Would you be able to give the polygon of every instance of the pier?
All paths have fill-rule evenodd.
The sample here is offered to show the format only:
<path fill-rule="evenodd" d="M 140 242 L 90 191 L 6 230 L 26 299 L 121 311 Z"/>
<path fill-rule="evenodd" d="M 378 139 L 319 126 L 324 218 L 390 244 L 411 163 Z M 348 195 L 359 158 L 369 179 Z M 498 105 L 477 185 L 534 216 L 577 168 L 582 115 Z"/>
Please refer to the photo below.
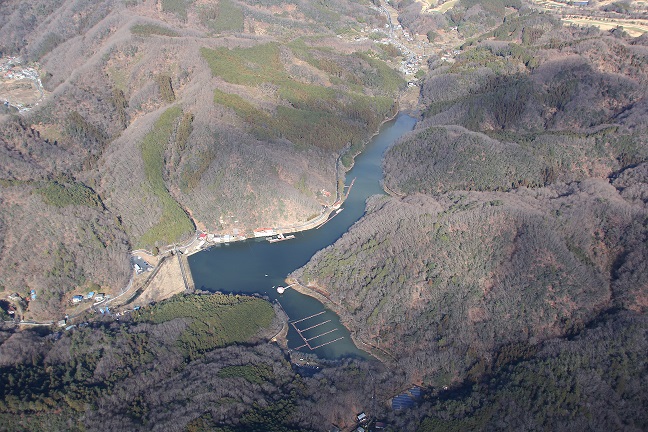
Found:
<path fill-rule="evenodd" d="M 325 310 L 291 322 L 290 323 L 296 331 L 304 343 L 304 344 L 293 349 L 299 350 L 306 347 L 312 351 L 327 345 L 338 341 L 345 338 L 342 336 L 315 346 L 312 346 L 309 342 L 338 331 L 337 327 L 310 337 L 307 337 L 303 334 L 308 331 L 329 323 L 331 322 L 331 319 L 326 320 L 313 324 L 306 328 L 300 329 L 296 324 L 318 317 L 325 313 Z"/>
<path fill-rule="evenodd" d="M 307 328 L 300 331 L 304 332 L 317 327 L 325 324 L 331 321 L 330 319 L 325 321 L 324 321 L 320 323 Z"/>
<path fill-rule="evenodd" d="M 301 319 L 291 322 L 292 325 L 312 318 L 323 314 L 326 312 L 324 311 L 320 311 L 322 312 L 317 313 Z"/>

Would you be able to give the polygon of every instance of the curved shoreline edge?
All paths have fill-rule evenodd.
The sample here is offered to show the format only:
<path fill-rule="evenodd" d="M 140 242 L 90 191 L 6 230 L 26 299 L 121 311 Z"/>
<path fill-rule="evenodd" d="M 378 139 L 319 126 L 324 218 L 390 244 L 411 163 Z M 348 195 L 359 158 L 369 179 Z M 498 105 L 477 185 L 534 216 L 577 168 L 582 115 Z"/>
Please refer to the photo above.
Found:
<path fill-rule="evenodd" d="M 335 192 L 341 197 L 339 201 L 327 207 L 316 217 L 308 221 L 303 222 L 299 222 L 295 225 L 284 227 L 273 228 L 275 233 L 284 235 L 307 231 L 318 228 L 329 221 L 332 214 L 344 204 L 343 194 L 338 190 Z M 356 157 L 360 155 L 366 148 L 369 143 L 378 135 L 385 124 L 395 119 L 401 114 L 406 114 L 406 111 L 401 111 L 399 100 L 395 100 L 395 109 L 392 115 L 384 118 L 374 133 L 367 138 L 360 149 L 353 155 L 351 164 L 347 167 L 343 167 L 345 176 L 354 166 Z M 184 255 L 189 256 L 200 252 L 214 245 L 210 243 L 191 251 L 182 252 Z M 194 235 L 191 242 L 183 247 L 187 249 L 198 239 L 198 230 Z M 230 242 L 243 241 L 253 239 L 255 237 L 242 237 L 238 239 L 231 239 Z M 174 245 L 170 245 L 165 248 L 166 253 L 174 249 Z M 335 187 L 339 188 L 339 184 Z"/>
<path fill-rule="evenodd" d="M 356 332 L 349 327 L 348 323 L 344 321 L 343 307 L 333 301 L 327 296 L 312 287 L 303 284 L 296 278 L 290 276 L 286 278 L 286 284 L 293 284 L 292 288 L 302 294 L 316 299 L 321 302 L 324 306 L 336 314 L 340 319 L 341 324 L 345 326 L 349 332 L 351 338 L 356 347 L 370 355 L 382 363 L 389 363 L 397 360 L 392 354 L 385 350 L 372 344 L 366 342 L 358 336 Z"/>
<path fill-rule="evenodd" d="M 369 341 L 365 341 L 349 324 L 348 317 L 342 305 L 337 304 L 331 300 L 327 292 L 316 287 L 305 285 L 289 274 L 285 276 L 288 285 L 295 283 L 292 287 L 298 292 L 321 302 L 323 306 L 336 314 L 340 319 L 341 323 L 349 333 L 351 341 L 357 348 L 366 353 L 367 358 L 373 358 L 382 363 L 392 364 L 396 359 L 391 353 L 375 345 Z M 367 147 L 381 132 L 387 123 L 393 121 L 403 114 L 410 115 L 410 110 L 400 111 L 398 99 L 394 105 L 394 110 L 384 118 L 374 132 L 364 141 L 362 146 L 352 156 L 352 162 L 348 166 L 338 165 L 338 176 L 344 179 L 344 181 L 338 181 L 338 189 L 347 181 L 346 177 L 356 164 L 357 157 L 366 151 Z M 319 227 L 330 220 L 332 214 L 343 205 L 345 196 L 338 191 L 338 198 L 335 203 L 323 209 L 321 214 L 312 220 L 295 226 L 274 228 L 275 233 L 287 234 L 297 232 L 310 230 Z M 274 342 L 285 348 L 289 348 L 287 336 L 288 331 L 287 323 L 289 318 L 283 309 L 280 320 L 284 322 L 284 327 L 268 339 L 269 343 Z M 185 252 L 187 256 L 203 250 L 205 248 L 197 248 L 189 253 Z M 383 192 L 389 195 L 389 191 L 383 187 Z M 275 304 L 275 312 L 278 312 Z"/>

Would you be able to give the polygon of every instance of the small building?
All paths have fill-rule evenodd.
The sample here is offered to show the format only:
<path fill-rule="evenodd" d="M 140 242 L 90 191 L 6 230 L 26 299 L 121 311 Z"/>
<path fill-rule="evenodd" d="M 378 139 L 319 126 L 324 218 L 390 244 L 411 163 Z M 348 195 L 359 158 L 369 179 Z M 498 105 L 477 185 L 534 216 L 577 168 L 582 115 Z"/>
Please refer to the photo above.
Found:
<path fill-rule="evenodd" d="M 267 228 L 258 228 L 253 231 L 254 237 L 257 238 L 271 236 L 275 233 L 273 228 L 265 227 Z"/>
<path fill-rule="evenodd" d="M 33 289 L 32 288 L 30 292 L 31 300 L 35 300 L 37 296 L 36 293 L 37 292 Z"/>
<path fill-rule="evenodd" d="M 75 304 L 80 302 L 84 299 L 83 296 L 80 295 L 76 295 L 72 297 L 72 303 L 76 303 Z"/>
<path fill-rule="evenodd" d="M 399 411 L 411 408 L 415 406 L 419 402 L 422 397 L 422 388 L 415 386 L 396 396 L 392 400 L 392 409 L 395 411 Z"/>
<path fill-rule="evenodd" d="M 363 412 L 357 415 L 357 421 L 361 423 L 367 421 L 367 417 L 365 413 Z"/>
<path fill-rule="evenodd" d="M 382 422 L 376 422 L 374 426 L 376 430 L 377 429 L 385 429 L 386 427 L 386 423 Z"/>
<path fill-rule="evenodd" d="M 92 299 L 94 297 L 95 293 L 96 292 L 91 291 L 86 294 L 86 299 Z"/>
<path fill-rule="evenodd" d="M 103 301 L 105 298 L 105 294 L 103 293 L 99 293 L 94 296 L 94 300 L 97 302 Z"/>
<path fill-rule="evenodd" d="M 58 327 L 65 327 L 66 325 L 66 320 L 59 320 L 57 323 Z"/>

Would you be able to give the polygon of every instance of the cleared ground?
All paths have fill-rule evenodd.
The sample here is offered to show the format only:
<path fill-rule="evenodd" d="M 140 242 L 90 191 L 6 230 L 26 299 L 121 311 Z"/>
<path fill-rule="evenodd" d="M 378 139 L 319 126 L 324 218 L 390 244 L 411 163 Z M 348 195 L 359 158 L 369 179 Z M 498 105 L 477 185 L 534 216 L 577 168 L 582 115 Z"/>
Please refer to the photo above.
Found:
<path fill-rule="evenodd" d="M 438 2 L 431 0 L 419 0 L 419 2 L 423 4 L 423 12 L 432 13 L 432 12 L 439 13 L 444 13 L 451 9 L 459 0 L 449 0 L 442 4 L 438 4 Z"/>
<path fill-rule="evenodd" d="M 595 19 L 581 16 L 581 17 L 562 18 L 564 22 L 571 23 L 581 26 L 594 26 L 599 28 L 602 30 L 610 30 L 620 26 L 631 36 L 636 37 L 648 32 L 648 22 L 640 20 L 630 20 L 618 19 L 614 20 L 600 19 Z"/>
<path fill-rule="evenodd" d="M 40 93 L 35 83 L 29 80 L 21 79 L 19 80 L 6 80 L 0 81 L 0 100 L 5 100 L 15 105 L 17 104 L 30 105 L 36 103 L 41 97 Z"/>
<path fill-rule="evenodd" d="M 145 288 L 141 294 L 130 303 L 140 305 L 145 305 L 154 302 L 158 302 L 179 293 L 184 292 L 185 288 L 178 260 L 176 257 L 170 257 L 162 262 L 161 266 L 153 278 Z"/>
<path fill-rule="evenodd" d="M 533 3 L 545 11 L 556 12 L 560 13 L 563 22 L 581 26 L 594 26 L 606 31 L 621 26 L 631 36 L 636 37 L 648 32 L 648 20 L 640 19 L 626 19 L 621 16 L 617 17 L 601 11 L 600 8 L 615 1 L 599 1 L 595 7 L 575 7 L 566 3 L 549 0 L 534 0 Z M 646 8 L 646 2 L 635 2 L 633 10 L 638 11 Z"/>

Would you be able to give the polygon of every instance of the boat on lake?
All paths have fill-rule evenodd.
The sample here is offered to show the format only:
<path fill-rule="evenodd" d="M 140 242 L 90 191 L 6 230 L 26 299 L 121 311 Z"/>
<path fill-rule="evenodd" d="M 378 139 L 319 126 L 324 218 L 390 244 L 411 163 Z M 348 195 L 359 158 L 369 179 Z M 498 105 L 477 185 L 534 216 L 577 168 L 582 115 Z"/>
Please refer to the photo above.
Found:
<path fill-rule="evenodd" d="M 296 238 L 295 237 L 295 235 L 289 234 L 291 235 L 284 236 L 284 235 L 280 233 L 275 237 L 268 238 L 268 242 L 273 243 L 287 240 Z"/>

